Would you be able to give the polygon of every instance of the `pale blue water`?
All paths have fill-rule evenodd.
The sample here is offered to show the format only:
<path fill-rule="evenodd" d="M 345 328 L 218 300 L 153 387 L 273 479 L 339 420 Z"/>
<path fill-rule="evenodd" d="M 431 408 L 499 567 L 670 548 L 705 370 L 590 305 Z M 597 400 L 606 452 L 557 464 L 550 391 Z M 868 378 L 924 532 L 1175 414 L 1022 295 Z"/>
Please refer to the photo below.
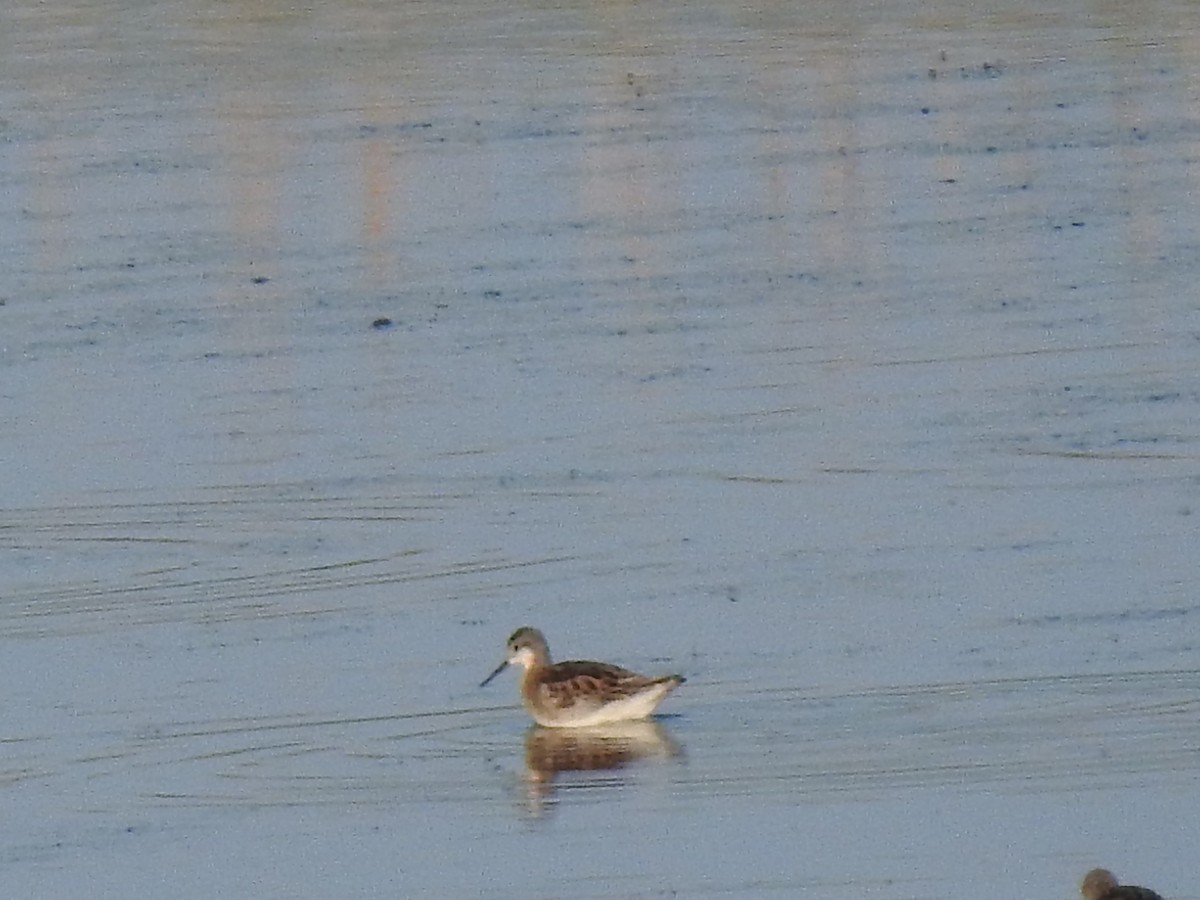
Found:
<path fill-rule="evenodd" d="M 0 665 L 6 712 L 0 734 L 0 881 L 12 896 L 500 897 L 1074 896 L 1079 876 L 1097 864 L 1178 900 L 1191 896 L 1200 700 L 1195 512 L 1200 504 L 1200 313 L 1194 173 L 1197 26 L 1187 3 L 1006 5 L 987 16 L 960 0 L 941 4 L 577 5 L 350 3 L 311 13 L 283 5 L 17 4 L 0 13 L 0 424 Z M 512 677 L 478 688 L 518 624 L 542 627 L 556 654 L 688 675 L 659 724 L 599 769 L 538 774 Z M 549 747 L 552 759 L 603 760 L 602 749 Z"/>

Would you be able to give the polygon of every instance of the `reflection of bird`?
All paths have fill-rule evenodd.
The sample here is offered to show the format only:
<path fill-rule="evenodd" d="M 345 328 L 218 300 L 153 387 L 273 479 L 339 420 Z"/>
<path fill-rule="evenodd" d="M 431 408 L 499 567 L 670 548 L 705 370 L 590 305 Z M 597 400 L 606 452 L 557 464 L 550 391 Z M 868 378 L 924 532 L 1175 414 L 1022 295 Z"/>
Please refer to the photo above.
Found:
<path fill-rule="evenodd" d="M 1120 885 L 1114 875 L 1108 870 L 1097 868 L 1088 872 L 1081 883 L 1080 892 L 1084 900 L 1164 900 L 1161 896 L 1152 890 L 1143 887 L 1124 885 Z"/>
<path fill-rule="evenodd" d="M 536 628 L 522 627 L 513 633 L 507 643 L 507 658 L 480 685 L 485 686 L 508 665 L 515 664 L 524 667 L 520 688 L 523 704 L 537 723 L 547 727 L 582 727 L 647 718 L 668 692 L 686 680 L 680 675 L 649 677 L 609 664 L 587 661 L 571 661 L 552 663 L 545 638 Z"/>
<path fill-rule="evenodd" d="M 684 754 L 659 721 L 640 720 L 621 722 L 582 728 L 546 728 L 531 724 L 524 737 L 525 778 L 529 811 L 537 816 L 548 812 L 558 800 L 558 777 L 565 772 L 571 786 L 593 789 L 618 789 L 629 782 L 621 771 L 634 764 L 649 761 L 664 761 L 680 757 Z"/>
<path fill-rule="evenodd" d="M 679 756 L 682 752 L 659 723 L 648 721 L 634 721 L 595 726 L 589 728 L 553 729 L 530 726 L 525 737 L 525 763 L 529 781 L 541 783 L 549 782 L 560 772 L 600 772 L 617 770 L 637 761 L 654 758 L 665 759 Z"/>

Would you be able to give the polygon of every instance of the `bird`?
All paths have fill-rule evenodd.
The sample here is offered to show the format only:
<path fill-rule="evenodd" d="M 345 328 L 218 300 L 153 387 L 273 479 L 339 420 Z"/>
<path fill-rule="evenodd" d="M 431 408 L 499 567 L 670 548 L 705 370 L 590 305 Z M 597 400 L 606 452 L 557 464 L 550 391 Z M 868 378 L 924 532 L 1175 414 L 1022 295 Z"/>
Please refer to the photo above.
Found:
<path fill-rule="evenodd" d="M 1084 900 L 1164 900 L 1159 894 L 1147 888 L 1128 885 L 1120 885 L 1117 879 L 1110 871 L 1101 868 L 1097 868 L 1087 872 L 1080 885 L 1080 892 Z"/>
<path fill-rule="evenodd" d="M 507 640 L 507 657 L 479 686 L 484 687 L 511 664 L 523 666 L 520 690 L 523 705 L 538 725 L 551 728 L 587 727 L 647 718 L 668 693 L 686 680 L 677 674 L 648 677 L 614 665 L 591 661 L 552 662 L 546 639 L 538 629 L 526 626 L 517 629 Z"/>

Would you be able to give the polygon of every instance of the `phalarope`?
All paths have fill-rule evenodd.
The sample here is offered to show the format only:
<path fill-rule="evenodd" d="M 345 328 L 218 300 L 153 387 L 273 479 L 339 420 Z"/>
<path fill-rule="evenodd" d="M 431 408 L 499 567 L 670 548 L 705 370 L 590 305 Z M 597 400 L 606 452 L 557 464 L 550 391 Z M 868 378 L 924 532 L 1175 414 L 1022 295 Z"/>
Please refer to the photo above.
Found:
<path fill-rule="evenodd" d="M 614 665 L 589 661 L 569 661 L 552 663 L 546 641 L 541 632 L 531 627 L 521 627 L 507 641 L 507 657 L 479 686 L 485 686 L 509 665 L 521 665 L 524 670 L 520 686 L 522 703 L 535 721 L 544 727 L 585 727 L 647 718 L 668 692 L 686 680 L 677 674 L 647 677 Z"/>
<path fill-rule="evenodd" d="M 1147 888 L 1120 884 L 1113 874 L 1108 870 L 1097 868 L 1088 872 L 1081 883 L 1080 892 L 1084 900 L 1164 900 L 1159 894 Z"/>

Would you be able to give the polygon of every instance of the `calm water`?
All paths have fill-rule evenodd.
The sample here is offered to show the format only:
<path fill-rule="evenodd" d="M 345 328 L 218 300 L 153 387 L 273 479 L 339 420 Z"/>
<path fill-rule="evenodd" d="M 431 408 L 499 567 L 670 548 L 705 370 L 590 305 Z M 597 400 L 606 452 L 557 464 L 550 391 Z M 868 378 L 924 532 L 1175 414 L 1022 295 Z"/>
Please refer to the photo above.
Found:
<path fill-rule="evenodd" d="M 0 732 L 0 885 L 26 897 L 687 897 L 1072 898 L 1083 871 L 1100 864 L 1177 900 L 1193 896 L 1200 739 L 1200 591 L 1195 514 L 1200 508 L 1200 79 L 1200 23 L 1190 2 L 1001 4 L 984 16 L 970 3 L 347 3 L 319 11 L 272 3 L 13 3 L 0 12 L 0 638 L 5 717 Z M 595 736 L 529 730 L 510 675 L 477 689 L 520 624 L 541 626 L 559 657 L 595 657 L 689 677 L 654 723 Z"/>

